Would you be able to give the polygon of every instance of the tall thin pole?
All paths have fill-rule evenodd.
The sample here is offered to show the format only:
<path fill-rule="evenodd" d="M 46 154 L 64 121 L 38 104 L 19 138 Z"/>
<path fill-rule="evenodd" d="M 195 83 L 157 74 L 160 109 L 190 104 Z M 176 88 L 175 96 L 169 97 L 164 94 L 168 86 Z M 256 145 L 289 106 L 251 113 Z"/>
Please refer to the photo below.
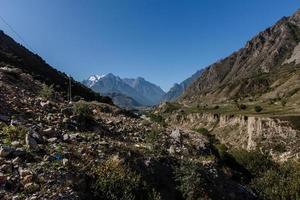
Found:
<path fill-rule="evenodd" d="M 71 92 L 72 88 L 71 81 L 71 77 L 69 74 L 69 103 L 72 103 L 72 90 Z"/>

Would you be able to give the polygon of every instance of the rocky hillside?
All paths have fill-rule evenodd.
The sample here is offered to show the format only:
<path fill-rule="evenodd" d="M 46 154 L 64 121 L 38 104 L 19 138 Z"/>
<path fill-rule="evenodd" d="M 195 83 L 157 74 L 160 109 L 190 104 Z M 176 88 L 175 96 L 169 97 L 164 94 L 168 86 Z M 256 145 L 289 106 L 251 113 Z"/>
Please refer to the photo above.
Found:
<path fill-rule="evenodd" d="M 0 31 L 0 67 L 8 67 L 8 68 L 12 66 L 32 75 L 35 79 L 39 80 L 49 85 L 53 85 L 55 89 L 60 91 L 64 93 L 64 97 L 68 96 L 67 95 L 69 79 L 67 75 L 63 73 L 58 71 L 49 65 L 40 57 L 36 54 L 34 54 L 25 48 L 21 45 L 17 43 L 11 38 L 9 36 L 5 35 L 3 31 Z M 103 97 L 84 86 L 80 83 L 72 80 L 72 92 L 74 96 L 79 96 L 88 100 L 96 100 L 108 102 L 112 101 L 108 98 Z"/>
<path fill-rule="evenodd" d="M 291 96 L 299 94 L 299 71 L 300 19 L 300 10 L 290 17 L 284 17 L 273 26 L 260 33 L 248 42 L 245 47 L 222 60 L 209 66 L 198 79 L 190 86 L 182 97 L 181 101 L 188 104 L 193 103 L 203 103 L 224 102 L 232 99 L 252 97 L 260 99 L 290 98 Z"/>
<path fill-rule="evenodd" d="M 141 118 L 119 108 L 105 103 L 79 101 L 71 104 L 63 100 L 62 94 L 44 85 L 34 77 L 16 68 L 1 68 L 0 75 L 0 198 L 5 200 L 12 199 L 153 199 L 194 199 L 200 197 L 215 199 L 255 199 L 252 189 L 235 176 L 249 176 L 244 170 L 228 166 L 217 152 L 213 150 L 207 137 L 192 131 L 180 129 L 169 128 L 162 124 L 153 122 L 146 117 Z M 228 168 L 225 172 L 222 167 Z"/>
<path fill-rule="evenodd" d="M 175 83 L 173 87 L 163 96 L 162 101 L 165 102 L 172 102 L 177 100 L 185 91 L 196 79 L 198 79 L 203 72 L 203 70 L 200 70 L 198 71 L 190 77 L 185 80 L 179 84 L 177 83 Z"/>
<path fill-rule="evenodd" d="M 90 77 L 82 83 L 96 92 L 107 95 L 114 94 L 119 94 L 115 102 L 117 106 L 124 107 L 123 105 L 128 105 L 132 108 L 136 108 L 136 105 L 129 105 L 128 99 L 131 98 L 135 101 L 142 106 L 152 106 L 158 104 L 165 93 L 161 88 L 149 82 L 142 78 L 132 79 L 127 78 L 123 79 L 110 73 L 102 76 L 96 75 Z M 123 96 L 125 98 L 120 98 Z"/>

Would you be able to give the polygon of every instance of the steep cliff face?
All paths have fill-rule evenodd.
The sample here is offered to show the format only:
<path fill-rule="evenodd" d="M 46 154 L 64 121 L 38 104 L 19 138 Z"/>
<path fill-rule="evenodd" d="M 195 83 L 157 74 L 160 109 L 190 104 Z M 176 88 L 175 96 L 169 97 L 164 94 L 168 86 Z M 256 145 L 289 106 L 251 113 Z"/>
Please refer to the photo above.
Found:
<path fill-rule="evenodd" d="M 299 145 L 300 139 L 300 131 L 293 121 L 296 122 L 300 119 L 299 117 L 284 117 L 278 118 L 250 116 L 222 114 L 204 113 L 191 113 L 186 115 L 180 114 L 171 115 L 167 120 L 168 123 L 188 129 L 193 129 L 206 128 L 223 143 L 234 148 L 241 148 L 249 150 L 258 149 L 265 152 L 269 152 L 276 160 L 285 160 L 289 158 L 298 158 L 300 155 L 300 149 Z"/>

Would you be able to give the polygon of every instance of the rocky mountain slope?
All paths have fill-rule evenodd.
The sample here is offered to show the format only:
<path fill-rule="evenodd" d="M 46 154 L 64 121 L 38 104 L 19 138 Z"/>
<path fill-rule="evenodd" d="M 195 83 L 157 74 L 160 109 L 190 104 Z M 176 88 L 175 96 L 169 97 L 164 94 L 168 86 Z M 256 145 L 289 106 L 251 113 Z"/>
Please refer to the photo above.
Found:
<path fill-rule="evenodd" d="M 118 95 L 118 99 L 116 99 L 115 103 L 123 108 L 123 105 L 128 105 L 128 98 L 131 98 L 139 104 L 145 106 L 150 106 L 158 104 L 165 93 L 161 88 L 149 82 L 142 78 L 132 79 L 127 78 L 123 79 L 110 73 L 106 75 L 102 76 L 92 76 L 88 79 L 82 83 L 96 92 L 99 92 L 106 95 L 113 94 L 121 94 L 123 95 Z M 132 104 L 129 106 L 133 108 L 137 106 Z M 122 100 L 121 96 L 124 96 L 124 99 Z"/>
<path fill-rule="evenodd" d="M 273 26 L 260 33 L 247 43 L 245 47 L 226 58 L 206 68 L 198 79 L 192 83 L 177 102 L 166 102 L 157 107 L 153 112 L 156 120 L 166 124 L 171 127 L 197 131 L 199 134 L 206 135 L 212 143 L 216 143 L 216 148 L 228 161 L 233 159 L 248 169 L 252 168 L 252 184 L 260 188 L 256 191 L 259 199 L 298 199 L 299 189 L 294 190 L 292 185 L 300 186 L 300 174 L 287 166 L 298 168 L 300 151 L 299 147 L 300 121 L 300 67 L 299 63 L 300 27 L 300 9 L 293 16 L 283 18 Z M 278 169 L 273 170 L 274 165 L 264 159 L 261 154 L 265 155 L 277 164 Z M 261 169 L 253 169 L 255 165 Z"/>
<path fill-rule="evenodd" d="M 31 75 L 11 66 L 10 68 L 0 68 L 0 199 L 14 199 L 150 199 L 193 199 L 201 196 L 214 199 L 255 199 L 255 194 L 232 175 L 242 173 L 240 169 L 228 168 L 226 172 L 221 169 L 228 164 L 221 164 L 221 159 L 218 153 L 213 150 L 206 136 L 201 135 L 191 131 L 169 128 L 161 124 L 150 121 L 147 117 L 141 118 L 117 107 L 106 103 L 80 101 L 69 104 L 58 90 L 51 90 Z M 191 188 L 186 184 L 192 184 Z"/>
<path fill-rule="evenodd" d="M 300 11 L 298 11 L 290 17 L 284 17 L 273 26 L 260 33 L 248 42 L 245 47 L 234 53 L 228 57 L 208 67 L 198 79 L 186 91 L 182 98 L 182 102 L 191 103 L 206 103 L 221 102 L 238 98 L 246 98 L 250 96 L 255 98 L 261 99 L 290 98 L 289 94 L 297 95 L 300 88 L 298 70 L 299 72 L 299 53 L 300 31 Z"/>
<path fill-rule="evenodd" d="M 190 77 L 185 80 L 179 84 L 177 83 L 175 83 L 173 87 L 163 96 L 162 101 L 165 102 L 172 102 L 177 100 L 191 84 L 197 79 L 198 79 L 203 72 L 203 70 L 200 70 L 198 71 Z"/>
<path fill-rule="evenodd" d="M 164 124 L 158 123 L 145 116 L 141 117 L 113 105 L 97 101 L 90 102 L 74 99 L 73 103 L 69 104 L 60 88 L 47 85 L 36 75 L 34 62 L 32 69 L 30 63 L 23 68 L 19 65 L 23 59 L 22 57 L 14 58 L 20 61 L 15 63 L 6 58 L 12 59 L 11 55 L 5 54 L 0 61 L 4 66 L 0 66 L 0 199 L 112 199 L 192 199 L 200 197 L 215 199 L 255 199 L 255 193 L 232 174 L 242 173 L 241 169 L 229 168 L 225 171 L 221 170 L 228 165 L 222 162 L 219 154 L 213 150 L 207 137 L 188 130 L 169 128 Z M 59 77 L 48 82 L 57 86 L 63 78 Z M 46 71 L 55 69 L 46 67 Z M 90 91 L 82 86 L 83 91 Z M 41 68 L 40 74 L 45 75 Z"/>
<path fill-rule="evenodd" d="M 64 93 L 65 98 L 67 95 L 69 79 L 67 75 L 55 69 L 46 63 L 42 58 L 35 54 L 29 51 L 21 45 L 17 43 L 11 38 L 9 36 L 5 35 L 3 31 L 0 31 L 0 67 L 7 67 L 12 66 L 32 75 L 37 79 L 49 85 L 53 85 L 56 89 Z M 78 96 L 83 97 L 88 100 L 97 100 L 101 101 L 110 102 L 110 99 L 102 97 L 98 94 L 87 88 L 80 83 L 72 80 L 72 92 L 74 96 Z"/>

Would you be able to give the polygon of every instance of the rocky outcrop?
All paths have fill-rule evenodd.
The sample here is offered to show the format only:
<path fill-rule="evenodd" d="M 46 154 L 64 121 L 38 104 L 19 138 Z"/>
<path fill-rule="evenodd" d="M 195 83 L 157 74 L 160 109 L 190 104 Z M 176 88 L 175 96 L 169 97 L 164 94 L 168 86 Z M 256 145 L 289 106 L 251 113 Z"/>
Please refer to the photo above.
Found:
<path fill-rule="evenodd" d="M 300 138 L 300 129 L 299 131 L 289 119 L 293 118 L 296 120 L 300 118 L 296 116 L 292 117 L 283 117 L 279 118 L 273 117 L 251 116 L 205 113 L 193 113 L 184 115 L 180 114 L 170 116 L 166 121 L 170 124 L 174 124 L 178 127 L 182 127 L 188 129 L 193 129 L 206 128 L 219 139 L 222 143 L 235 148 L 243 148 L 249 150 L 253 150 L 258 149 L 262 151 L 266 151 L 273 155 L 275 159 L 285 160 L 292 157 L 297 158 L 300 156 L 300 150 L 299 146 Z"/>

